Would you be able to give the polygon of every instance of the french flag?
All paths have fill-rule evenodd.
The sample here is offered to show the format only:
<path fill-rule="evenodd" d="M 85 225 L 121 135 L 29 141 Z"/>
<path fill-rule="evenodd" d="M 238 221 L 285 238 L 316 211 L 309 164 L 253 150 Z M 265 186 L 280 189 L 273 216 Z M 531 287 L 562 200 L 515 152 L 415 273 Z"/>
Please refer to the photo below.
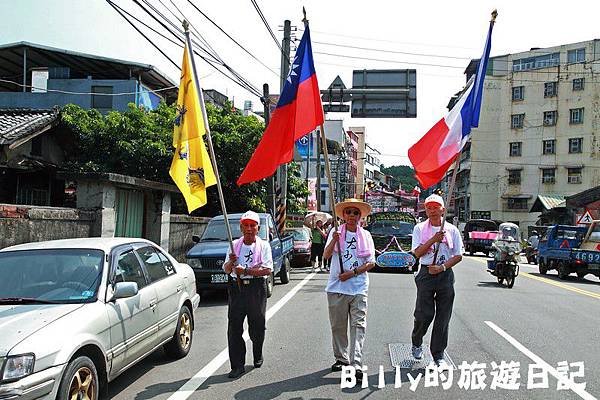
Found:
<path fill-rule="evenodd" d="M 479 62 L 476 75 L 469 82 L 466 90 L 447 115 L 436 123 L 422 138 L 409 149 L 408 156 L 415 170 L 415 175 L 422 188 L 425 189 L 441 181 L 448 170 L 460 153 L 470 136 L 471 128 L 478 127 L 483 90 L 483 85 L 491 47 L 491 37 L 495 18 L 495 14 L 490 24 L 483 54 Z"/>
<path fill-rule="evenodd" d="M 323 112 L 318 84 L 313 60 L 309 28 L 306 24 L 305 29 L 276 108 L 271 116 L 271 120 L 251 158 L 237 181 L 238 186 L 259 180 L 273 175 L 278 166 L 290 162 L 293 156 L 294 143 L 299 139 L 319 126 L 323 124 Z"/>

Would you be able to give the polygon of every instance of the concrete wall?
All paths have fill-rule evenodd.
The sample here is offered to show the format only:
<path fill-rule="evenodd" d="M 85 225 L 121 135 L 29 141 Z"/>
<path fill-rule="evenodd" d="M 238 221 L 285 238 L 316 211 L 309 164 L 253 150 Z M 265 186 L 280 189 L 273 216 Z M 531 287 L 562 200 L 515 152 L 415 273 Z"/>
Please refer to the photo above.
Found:
<path fill-rule="evenodd" d="M 82 211 L 77 209 L 0 204 L 0 248 L 23 243 L 49 240 L 95 236 L 92 228 L 97 218 L 96 213 L 91 211 Z"/>
<path fill-rule="evenodd" d="M 185 262 L 185 255 L 193 246 L 192 235 L 200 235 L 203 233 L 210 218 L 197 217 L 193 217 L 185 215 L 170 215 L 170 222 L 168 252 L 180 262 Z"/>

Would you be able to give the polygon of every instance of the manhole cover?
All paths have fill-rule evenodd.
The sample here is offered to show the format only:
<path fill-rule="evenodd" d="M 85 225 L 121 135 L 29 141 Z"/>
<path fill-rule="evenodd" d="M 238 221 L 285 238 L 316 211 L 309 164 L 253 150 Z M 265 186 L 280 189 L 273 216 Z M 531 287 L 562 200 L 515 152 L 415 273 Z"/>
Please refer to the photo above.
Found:
<path fill-rule="evenodd" d="M 433 361 L 428 344 L 423 343 L 423 356 L 422 360 L 415 360 L 412 355 L 412 344 L 400 343 L 389 343 L 389 349 L 392 368 L 397 366 L 401 368 L 412 369 L 423 369 L 430 363 Z M 453 369 L 457 369 L 455 364 L 446 351 L 444 353 L 444 357 L 447 363 L 451 365 Z"/>

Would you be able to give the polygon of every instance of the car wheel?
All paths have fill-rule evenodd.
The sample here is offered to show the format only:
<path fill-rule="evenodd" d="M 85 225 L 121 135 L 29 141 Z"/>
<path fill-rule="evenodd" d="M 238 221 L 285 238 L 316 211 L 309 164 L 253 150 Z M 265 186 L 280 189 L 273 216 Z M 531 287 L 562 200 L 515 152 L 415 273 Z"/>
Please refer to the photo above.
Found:
<path fill-rule="evenodd" d="M 180 311 L 177 326 L 175 332 L 171 340 L 163 346 L 167 355 L 177 359 L 185 357 L 190 352 L 193 336 L 192 318 L 191 311 L 185 304 Z"/>
<path fill-rule="evenodd" d="M 566 280 L 569 274 L 566 263 L 562 261 L 558 263 L 558 273 L 559 279 L 564 280 Z"/>
<path fill-rule="evenodd" d="M 85 356 L 80 356 L 70 362 L 62 378 L 57 397 L 58 400 L 82 399 L 97 400 L 99 397 L 99 384 L 97 371 L 95 365 L 91 359 Z"/>
<path fill-rule="evenodd" d="M 542 275 L 546 275 L 547 273 L 547 268 L 545 264 L 541 258 L 538 263 L 539 271 L 540 274 Z"/>
<path fill-rule="evenodd" d="M 267 298 L 269 298 L 272 296 L 273 290 L 274 281 L 274 277 L 273 273 L 272 273 L 268 275 L 267 280 Z"/>
<path fill-rule="evenodd" d="M 282 266 L 279 273 L 279 276 L 282 284 L 286 284 L 289 283 L 290 277 L 290 264 L 289 260 L 286 256 L 283 261 Z"/>
<path fill-rule="evenodd" d="M 587 274 L 587 272 L 577 272 L 577 276 L 579 279 L 583 279 Z"/>

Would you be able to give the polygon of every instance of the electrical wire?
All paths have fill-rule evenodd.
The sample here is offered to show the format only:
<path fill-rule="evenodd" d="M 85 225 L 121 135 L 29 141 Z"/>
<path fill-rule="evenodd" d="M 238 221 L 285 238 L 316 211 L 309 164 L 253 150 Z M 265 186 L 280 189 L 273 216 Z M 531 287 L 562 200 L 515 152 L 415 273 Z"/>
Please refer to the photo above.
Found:
<path fill-rule="evenodd" d="M 289 55 L 285 53 L 281 45 L 277 39 L 266 19 L 259 6 L 256 0 L 251 0 L 251 2 L 269 33 L 273 39 L 282 54 L 289 65 L 291 62 L 289 58 Z"/>
<path fill-rule="evenodd" d="M 461 57 L 433 54 L 419 53 L 391 50 L 375 48 L 355 46 L 336 43 L 315 41 L 312 41 L 313 44 L 319 44 L 329 46 L 333 46 L 354 49 L 372 51 L 388 53 L 408 55 L 426 57 L 432 57 L 448 59 L 465 60 L 473 60 L 469 57 Z"/>
<path fill-rule="evenodd" d="M 230 35 L 222 28 L 218 24 L 195 5 L 191 0 L 187 0 L 200 14 L 210 22 L 225 35 L 239 47 L 245 52 L 262 65 L 278 77 L 279 77 L 279 74 L 264 63 L 247 49 L 247 48 L 242 45 L 234 38 Z M 173 0 L 169 0 L 172 2 L 173 4 Z"/>

